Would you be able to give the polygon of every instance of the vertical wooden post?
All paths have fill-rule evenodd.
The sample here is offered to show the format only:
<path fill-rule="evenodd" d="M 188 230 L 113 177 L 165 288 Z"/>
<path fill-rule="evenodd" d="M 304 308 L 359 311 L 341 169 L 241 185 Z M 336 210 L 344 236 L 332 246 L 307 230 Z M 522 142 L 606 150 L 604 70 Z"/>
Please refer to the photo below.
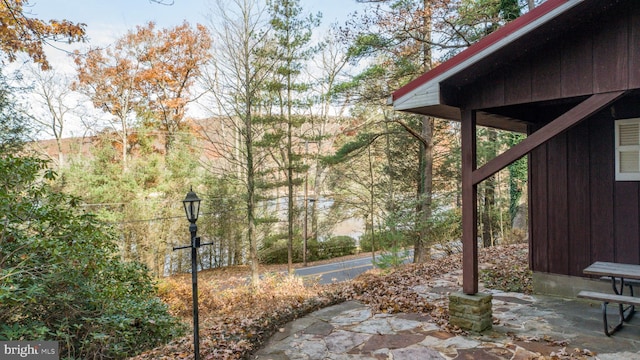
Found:
<path fill-rule="evenodd" d="M 478 256 L 477 233 L 477 184 L 474 184 L 472 175 L 477 166 L 476 147 L 476 112 L 473 110 L 465 110 L 463 109 L 461 113 L 462 161 L 462 231 L 463 253 L 463 292 L 470 295 L 478 293 Z"/>

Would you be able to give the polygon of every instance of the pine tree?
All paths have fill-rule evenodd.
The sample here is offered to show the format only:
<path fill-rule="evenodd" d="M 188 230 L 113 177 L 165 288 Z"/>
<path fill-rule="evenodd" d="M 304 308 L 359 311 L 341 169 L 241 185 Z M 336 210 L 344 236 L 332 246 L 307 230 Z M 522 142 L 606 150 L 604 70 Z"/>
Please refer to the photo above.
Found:
<path fill-rule="evenodd" d="M 305 170 L 300 155 L 295 152 L 294 145 L 294 131 L 304 122 L 304 118 L 294 112 L 302 106 L 309 106 L 303 95 L 308 89 L 308 83 L 303 80 L 301 76 L 305 66 L 305 62 L 317 51 L 317 47 L 310 46 L 313 28 L 319 26 L 321 14 L 303 16 L 303 10 L 298 0 L 269 0 L 268 9 L 271 16 L 270 24 L 272 28 L 275 42 L 271 55 L 280 60 L 276 73 L 277 78 L 271 83 L 271 88 L 277 96 L 277 104 L 279 108 L 279 118 L 284 124 L 283 128 L 278 131 L 284 143 L 280 151 L 281 164 L 286 173 L 287 199 L 287 223 L 288 269 L 289 273 L 293 272 L 292 263 L 294 228 L 295 215 L 294 210 L 295 186 L 302 183 L 302 179 L 295 176 Z"/>

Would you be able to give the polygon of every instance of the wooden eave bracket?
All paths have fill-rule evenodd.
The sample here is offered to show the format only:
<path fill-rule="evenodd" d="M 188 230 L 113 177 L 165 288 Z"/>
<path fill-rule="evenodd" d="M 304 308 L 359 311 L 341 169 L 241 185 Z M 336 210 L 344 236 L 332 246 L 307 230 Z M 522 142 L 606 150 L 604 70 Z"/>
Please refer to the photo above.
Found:
<path fill-rule="evenodd" d="M 555 136 L 575 125 L 607 106 L 625 94 L 625 90 L 607 93 L 595 94 L 586 99 L 568 111 L 526 138 L 516 145 L 488 162 L 483 166 L 473 171 L 472 176 L 472 183 L 476 185 L 493 175 Z"/>

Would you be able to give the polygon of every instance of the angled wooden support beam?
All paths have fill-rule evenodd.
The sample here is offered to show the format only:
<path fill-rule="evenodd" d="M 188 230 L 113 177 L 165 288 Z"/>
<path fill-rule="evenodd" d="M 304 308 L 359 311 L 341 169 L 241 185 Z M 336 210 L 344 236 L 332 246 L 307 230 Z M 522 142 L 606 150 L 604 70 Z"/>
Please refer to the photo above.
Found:
<path fill-rule="evenodd" d="M 477 185 L 472 182 L 472 175 L 477 166 L 476 145 L 476 112 L 472 110 L 462 110 L 461 117 L 462 157 L 462 231 L 463 253 L 463 293 L 470 295 L 478 293 L 478 255 L 477 232 Z"/>
<path fill-rule="evenodd" d="M 483 166 L 473 172 L 472 177 L 473 184 L 477 184 L 488 178 L 544 143 L 550 139 L 587 118 L 613 102 L 624 94 L 624 91 L 619 91 L 593 95 L 529 136 L 518 144 L 488 162 Z"/>

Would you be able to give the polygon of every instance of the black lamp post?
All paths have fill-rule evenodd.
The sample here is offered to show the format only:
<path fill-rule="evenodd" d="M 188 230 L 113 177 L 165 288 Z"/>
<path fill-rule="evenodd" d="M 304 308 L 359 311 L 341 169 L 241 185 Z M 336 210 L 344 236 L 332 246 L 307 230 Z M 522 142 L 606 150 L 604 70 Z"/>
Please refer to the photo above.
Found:
<path fill-rule="evenodd" d="M 190 224 L 189 229 L 191 237 L 191 244 L 186 246 L 174 247 L 173 251 L 181 249 L 191 248 L 192 274 L 193 311 L 194 339 L 194 351 L 196 360 L 200 360 L 199 343 L 198 305 L 197 271 L 197 249 L 202 245 L 210 245 L 213 243 L 200 244 L 200 237 L 197 237 L 197 227 L 196 222 L 198 219 L 201 199 L 199 199 L 195 192 L 191 189 L 187 194 L 183 202 L 186 216 Z"/>

